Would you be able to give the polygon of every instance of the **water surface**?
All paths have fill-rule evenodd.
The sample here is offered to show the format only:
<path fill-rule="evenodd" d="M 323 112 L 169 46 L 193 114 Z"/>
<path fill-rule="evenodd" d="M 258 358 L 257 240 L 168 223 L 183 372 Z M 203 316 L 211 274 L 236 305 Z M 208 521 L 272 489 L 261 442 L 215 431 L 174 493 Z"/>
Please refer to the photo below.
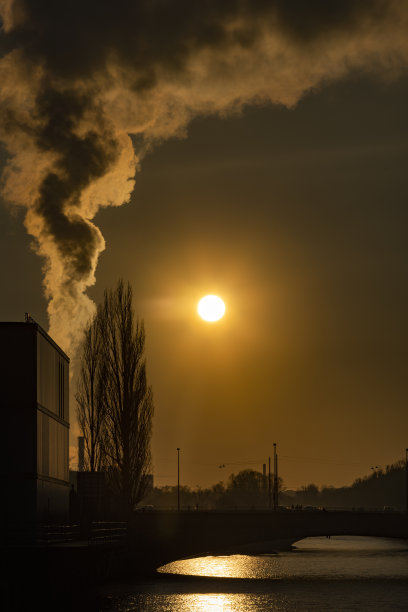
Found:
<path fill-rule="evenodd" d="M 376 538 L 339 537 L 329 538 L 308 538 L 297 543 L 292 551 L 260 555 L 209 556 L 178 561 L 161 567 L 156 579 L 106 588 L 100 610 L 113 612 L 187 612 L 226 611 L 247 612 L 258 611 L 285 612 L 408 612 L 408 545 L 407 541 Z"/>

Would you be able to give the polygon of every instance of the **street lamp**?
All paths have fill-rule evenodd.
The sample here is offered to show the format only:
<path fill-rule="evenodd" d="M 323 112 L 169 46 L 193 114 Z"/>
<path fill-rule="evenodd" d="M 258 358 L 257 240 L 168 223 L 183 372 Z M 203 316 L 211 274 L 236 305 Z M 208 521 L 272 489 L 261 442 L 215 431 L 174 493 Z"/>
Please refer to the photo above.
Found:
<path fill-rule="evenodd" d="M 178 513 L 180 510 L 180 448 L 177 448 L 177 503 Z"/>
<path fill-rule="evenodd" d="M 406 448 L 405 466 L 406 480 L 406 511 L 408 515 L 408 448 Z"/>
<path fill-rule="evenodd" d="M 274 511 L 277 511 L 278 505 L 278 466 L 277 447 L 276 443 L 273 444 L 274 450 L 274 469 L 273 490 L 273 505 Z"/>

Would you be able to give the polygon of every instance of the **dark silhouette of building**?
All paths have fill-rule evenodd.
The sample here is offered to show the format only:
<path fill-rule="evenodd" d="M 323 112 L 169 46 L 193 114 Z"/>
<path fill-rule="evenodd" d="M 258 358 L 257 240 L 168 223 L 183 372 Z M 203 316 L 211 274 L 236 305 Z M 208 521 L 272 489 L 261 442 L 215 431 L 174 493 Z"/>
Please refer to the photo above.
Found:
<path fill-rule="evenodd" d="M 43 329 L 27 314 L 25 322 L 0 323 L 0 374 L 3 421 L 5 428 L 4 442 L 0 445 L 2 482 L 6 485 L 2 511 L 6 525 L 29 523 L 64 521 L 68 518 L 69 500 L 69 358 Z"/>

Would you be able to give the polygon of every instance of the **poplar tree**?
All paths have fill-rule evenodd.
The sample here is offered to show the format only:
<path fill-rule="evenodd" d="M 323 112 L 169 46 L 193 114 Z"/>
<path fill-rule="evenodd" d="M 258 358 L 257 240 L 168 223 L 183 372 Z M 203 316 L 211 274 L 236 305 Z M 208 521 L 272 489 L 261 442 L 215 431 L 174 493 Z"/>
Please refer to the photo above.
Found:
<path fill-rule="evenodd" d="M 84 333 L 77 391 L 75 395 L 78 421 L 84 440 L 84 470 L 92 472 L 101 471 L 103 454 L 102 447 L 105 422 L 104 383 L 101 337 L 97 329 L 96 318 L 87 325 Z"/>
<path fill-rule="evenodd" d="M 93 387 L 96 391 L 96 408 L 102 427 L 93 433 L 98 438 L 99 468 L 105 472 L 110 486 L 125 513 L 131 511 L 144 495 L 148 486 L 151 463 L 150 446 L 153 410 L 153 397 L 151 388 L 148 384 L 146 372 L 144 323 L 135 315 L 132 304 L 132 290 L 129 282 L 126 286 L 121 279 L 114 290 L 105 290 L 103 301 L 90 325 L 92 329 L 91 337 L 96 339 L 91 344 L 96 362 L 95 375 L 97 380 Z M 93 397 L 90 389 L 87 397 Z M 89 431 L 88 438 L 94 439 Z M 88 376 L 89 386 L 92 380 Z M 85 363 L 93 361 L 88 358 Z"/>

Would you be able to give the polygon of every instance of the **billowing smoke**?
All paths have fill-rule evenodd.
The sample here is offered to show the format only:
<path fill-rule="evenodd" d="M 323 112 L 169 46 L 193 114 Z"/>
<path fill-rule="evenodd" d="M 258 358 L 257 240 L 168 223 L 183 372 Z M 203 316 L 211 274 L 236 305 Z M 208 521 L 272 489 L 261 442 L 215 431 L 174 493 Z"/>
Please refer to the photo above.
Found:
<path fill-rule="evenodd" d="M 341 78 L 353 71 L 368 71 L 388 78 L 398 76 L 408 65 L 407 4 L 400 0 L 201 0 L 0 0 L 0 12 L 3 23 L 0 42 L 1 116 L 0 135 L 11 157 L 3 175 L 3 198 L 26 209 L 25 225 L 44 261 L 44 287 L 49 304 L 50 333 L 69 354 L 74 351 L 82 328 L 95 308 L 85 292 L 94 282 L 98 257 L 105 245 L 102 235 L 92 221 L 100 206 L 119 206 L 129 199 L 134 185 L 134 177 L 143 153 L 170 136 L 183 135 L 190 120 L 197 115 L 234 113 L 249 104 L 269 103 L 293 106 L 305 92 L 329 80 Z M 136 135 L 139 149 L 132 147 Z"/>

